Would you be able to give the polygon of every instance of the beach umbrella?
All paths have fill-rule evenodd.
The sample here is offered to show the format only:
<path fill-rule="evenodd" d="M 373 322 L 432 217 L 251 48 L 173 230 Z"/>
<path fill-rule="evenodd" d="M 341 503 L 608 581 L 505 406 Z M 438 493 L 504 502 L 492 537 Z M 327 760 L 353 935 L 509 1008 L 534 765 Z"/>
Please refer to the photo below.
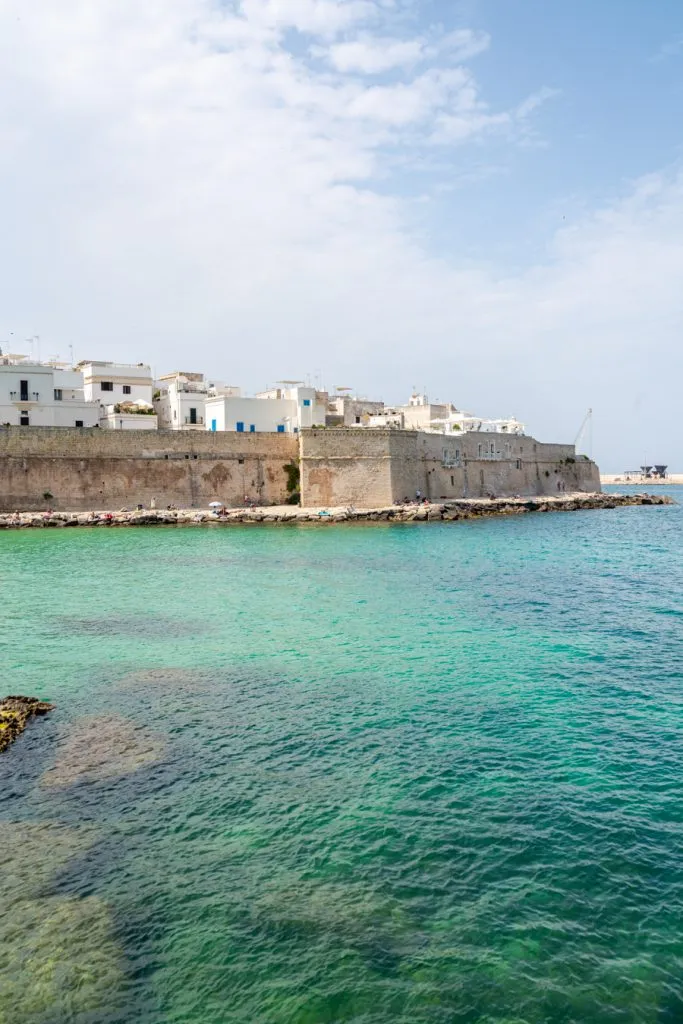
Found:
<path fill-rule="evenodd" d="M 223 503 L 218 501 L 214 501 L 214 502 L 209 503 L 209 507 L 212 508 L 219 508 L 223 507 Z"/>

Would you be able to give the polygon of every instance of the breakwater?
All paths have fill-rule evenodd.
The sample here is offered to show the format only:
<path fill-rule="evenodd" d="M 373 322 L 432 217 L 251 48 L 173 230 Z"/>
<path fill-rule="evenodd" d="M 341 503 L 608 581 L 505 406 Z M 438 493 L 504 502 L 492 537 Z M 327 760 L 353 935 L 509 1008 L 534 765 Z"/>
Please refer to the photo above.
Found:
<path fill-rule="evenodd" d="M 307 508 L 284 506 L 215 510 L 179 509 L 154 509 L 77 512 L 19 512 L 0 514 L 0 529 L 87 527 L 158 526 L 260 524 L 322 524 L 352 522 L 391 522 L 456 521 L 476 518 L 530 513 L 610 509 L 638 505 L 671 505 L 676 503 L 668 495 L 635 494 L 577 493 L 558 496 L 480 499 L 460 499 L 442 503 L 400 504 L 383 507 L 357 509 L 353 507 Z"/>

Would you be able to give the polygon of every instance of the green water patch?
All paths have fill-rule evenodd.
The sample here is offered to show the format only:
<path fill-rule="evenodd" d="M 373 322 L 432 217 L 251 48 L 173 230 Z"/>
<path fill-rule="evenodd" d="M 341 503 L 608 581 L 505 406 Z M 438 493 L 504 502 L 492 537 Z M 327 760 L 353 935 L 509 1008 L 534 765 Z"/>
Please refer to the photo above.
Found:
<path fill-rule="evenodd" d="M 0 577 L 12 599 L 3 606 L 3 667 L 14 691 L 42 694 L 58 706 L 40 729 L 29 729 L 0 762 L 0 828 L 15 828 L 11 897 L 22 912 L 0 906 L 0 929 L 16 928 L 6 953 L 13 985 L 39 1001 L 20 1004 L 25 1024 L 136 1022 L 140 1024 L 483 1024 L 679 1024 L 683 1017 L 680 992 L 683 804 L 682 637 L 662 610 L 674 607 L 683 588 L 680 511 L 633 509 L 633 515 L 552 516 L 418 529 L 118 531 L 0 536 Z M 54 629 L 54 611 L 73 623 L 122 619 L 123 629 L 109 633 Z M 211 566 L 211 586 L 188 591 L 187 565 Z M 119 721 L 109 738 L 82 729 L 93 716 Z M 39 780 L 61 765 L 63 785 L 48 788 Z M 83 1004 L 75 961 L 86 965 Z M 46 970 L 26 973 L 29 957 Z M 173 626 L 188 621 L 196 635 Z"/>
<path fill-rule="evenodd" d="M 52 887 L 57 876 L 72 862 L 86 856 L 102 837 L 102 832 L 92 827 L 69 828 L 56 822 L 4 822 L 0 823 L 0 848 L 2 852 L 2 871 L 0 875 L 0 1023 L 5 1024 L 50 1024 L 57 1021 L 84 1021 L 96 1012 L 109 1014 L 120 1002 L 124 976 L 124 955 L 114 936 L 114 924 L 109 904 L 95 896 L 80 897 L 54 894 Z"/>

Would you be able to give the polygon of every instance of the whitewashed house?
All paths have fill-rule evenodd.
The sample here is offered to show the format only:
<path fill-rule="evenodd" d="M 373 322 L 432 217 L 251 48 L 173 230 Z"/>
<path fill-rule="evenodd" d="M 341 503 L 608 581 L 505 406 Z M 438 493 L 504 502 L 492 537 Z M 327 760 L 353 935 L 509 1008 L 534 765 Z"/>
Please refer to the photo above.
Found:
<path fill-rule="evenodd" d="M 99 361 L 81 361 L 77 367 L 83 374 L 85 399 L 97 402 L 100 410 L 99 425 L 106 429 L 157 430 L 157 417 L 153 405 L 153 381 L 150 367 L 145 364 L 121 364 Z"/>
<path fill-rule="evenodd" d="M 327 394 L 310 387 L 306 387 L 295 382 L 283 382 L 283 386 L 278 386 L 259 393 L 253 397 L 245 397 L 238 394 L 219 394 L 207 396 L 205 408 L 206 428 L 212 431 L 230 431 L 250 433 L 264 432 L 295 433 L 315 425 L 324 425 L 327 408 Z"/>
<path fill-rule="evenodd" d="M 455 434 L 470 432 L 498 433 L 518 435 L 523 435 L 526 427 L 514 417 L 494 419 L 480 417 L 458 409 L 451 403 L 431 403 L 426 395 L 414 392 L 406 405 L 386 408 L 380 413 L 371 415 L 364 420 L 364 425 L 375 428 L 392 427 L 408 430 L 418 430 L 432 433 Z"/>
<path fill-rule="evenodd" d="M 99 424 L 99 405 L 85 398 L 82 373 L 53 363 L 38 363 L 18 355 L 0 355 L 0 424 L 16 426 L 69 427 L 93 427 Z"/>
<path fill-rule="evenodd" d="M 209 398 L 240 397 L 241 393 L 240 388 L 206 381 L 202 373 L 177 371 L 159 378 L 154 396 L 154 407 L 157 414 L 159 430 L 206 430 L 206 403 Z"/>

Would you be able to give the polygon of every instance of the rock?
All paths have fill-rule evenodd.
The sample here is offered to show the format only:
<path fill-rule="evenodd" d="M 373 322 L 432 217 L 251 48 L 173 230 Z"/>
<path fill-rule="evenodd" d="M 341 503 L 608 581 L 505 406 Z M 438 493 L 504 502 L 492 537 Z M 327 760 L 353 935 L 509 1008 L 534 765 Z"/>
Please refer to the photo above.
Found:
<path fill-rule="evenodd" d="M 91 1014 L 109 1013 L 121 995 L 124 983 L 123 956 L 113 937 L 113 921 L 107 904 L 97 897 L 90 896 L 81 899 L 73 897 L 51 897 L 22 901 L 14 904 L 11 913 L 0 915 L 0 944 L 2 969 L 0 973 L 0 1024 L 31 1024 L 38 1021 L 59 1021 L 95 1019 Z"/>
<path fill-rule="evenodd" d="M 119 715 L 104 715 L 84 718 L 77 721 L 69 729 L 59 749 L 56 764 L 42 775 L 41 784 L 47 788 L 64 788 L 79 782 L 99 782 L 131 774 L 161 758 L 165 748 L 164 738 Z"/>
<path fill-rule="evenodd" d="M 84 855 L 103 836 L 98 829 L 91 827 L 71 828 L 56 822 L 6 822 L 0 822 L 0 848 L 2 852 L 2 869 L 0 873 L 0 1024 L 33 1024 L 38 1021 L 82 1020 L 82 1015 L 111 1009 L 118 997 L 123 983 L 123 953 L 113 939 L 113 923 L 109 909 L 103 901 L 93 896 L 82 899 L 52 895 L 49 891 L 54 879 L 66 866 Z"/>
<path fill-rule="evenodd" d="M 23 696 L 9 696 L 0 702 L 0 753 L 6 750 L 15 739 L 23 732 L 31 718 L 48 713 L 54 709 L 54 705 L 42 701 L 38 698 L 31 698 Z"/>

